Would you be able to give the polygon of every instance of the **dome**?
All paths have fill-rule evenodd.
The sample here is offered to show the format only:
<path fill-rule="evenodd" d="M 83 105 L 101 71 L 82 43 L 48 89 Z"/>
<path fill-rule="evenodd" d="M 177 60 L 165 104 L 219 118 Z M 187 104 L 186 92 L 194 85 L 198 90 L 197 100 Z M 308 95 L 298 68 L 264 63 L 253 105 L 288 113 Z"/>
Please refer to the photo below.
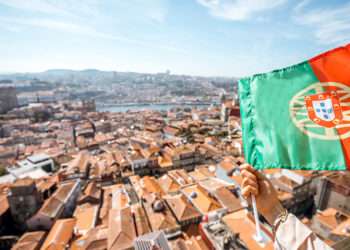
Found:
<path fill-rule="evenodd" d="M 197 198 L 197 194 L 195 191 L 191 192 L 190 197 L 191 198 L 193 199 Z"/>
<path fill-rule="evenodd" d="M 165 208 L 164 202 L 160 200 L 156 200 L 156 202 L 155 200 L 152 206 L 154 211 L 156 212 L 160 212 L 164 210 Z"/>

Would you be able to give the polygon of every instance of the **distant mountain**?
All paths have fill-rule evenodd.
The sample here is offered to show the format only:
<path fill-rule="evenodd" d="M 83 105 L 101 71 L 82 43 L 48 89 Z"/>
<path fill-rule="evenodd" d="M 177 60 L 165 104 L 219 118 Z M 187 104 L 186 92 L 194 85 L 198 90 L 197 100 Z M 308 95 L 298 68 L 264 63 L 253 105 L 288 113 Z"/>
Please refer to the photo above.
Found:
<path fill-rule="evenodd" d="M 78 70 L 80 71 L 65 69 L 53 69 L 38 73 L 24 73 L 4 74 L 0 75 L 0 80 L 12 80 L 16 81 L 21 80 L 32 80 L 37 79 L 43 81 L 55 82 L 70 83 L 92 83 L 96 82 L 97 83 L 101 81 L 105 81 L 109 82 L 113 80 L 117 73 L 110 71 L 102 71 L 94 69 Z"/>
<path fill-rule="evenodd" d="M 132 81 L 136 82 L 145 81 L 145 80 L 150 81 L 154 78 L 166 80 L 183 79 L 203 79 L 219 81 L 228 81 L 236 80 L 236 78 L 216 77 L 207 77 L 179 75 L 169 75 L 165 73 L 152 74 L 146 73 L 127 72 L 107 71 L 103 71 L 95 69 L 76 70 L 64 69 L 51 69 L 46 71 L 37 73 L 22 73 L 4 74 L 0 74 L 0 81 L 3 80 L 21 81 L 22 80 L 36 80 L 52 82 L 69 83 L 83 84 L 86 83 L 97 83 L 95 84 L 104 83 L 116 83 L 126 81 Z"/>

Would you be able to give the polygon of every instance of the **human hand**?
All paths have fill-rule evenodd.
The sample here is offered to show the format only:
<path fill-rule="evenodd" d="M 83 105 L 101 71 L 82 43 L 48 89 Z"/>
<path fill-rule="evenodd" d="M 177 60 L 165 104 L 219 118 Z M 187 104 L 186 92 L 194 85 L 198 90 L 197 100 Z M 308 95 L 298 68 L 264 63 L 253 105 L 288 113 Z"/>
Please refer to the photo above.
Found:
<path fill-rule="evenodd" d="M 258 211 L 265 217 L 268 222 L 272 225 L 276 219 L 284 210 L 284 209 L 278 198 L 276 190 L 267 178 L 248 164 L 244 164 L 240 166 L 241 173 L 242 179 L 242 195 L 246 200 L 250 201 L 251 195 L 255 195 L 257 206 Z"/>

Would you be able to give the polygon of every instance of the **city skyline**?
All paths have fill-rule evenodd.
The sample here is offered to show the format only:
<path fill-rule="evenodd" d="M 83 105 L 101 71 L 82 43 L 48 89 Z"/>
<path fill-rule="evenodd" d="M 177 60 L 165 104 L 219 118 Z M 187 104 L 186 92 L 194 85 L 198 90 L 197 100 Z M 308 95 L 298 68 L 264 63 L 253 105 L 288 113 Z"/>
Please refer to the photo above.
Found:
<path fill-rule="evenodd" d="M 143 1 L 139 0 L 123 1 L 100 1 L 90 0 L 80 4 L 76 1 L 55 1 L 33 0 L 24 2 L 17 0 L 0 0 L 0 29 L 2 33 L 0 40 L 0 49 L 3 59 L 0 63 L 1 72 L 37 72 L 59 68 L 78 70 L 92 68 L 103 70 L 130 71 L 150 73 L 163 72 L 169 69 L 173 74 L 240 77 L 283 67 L 300 62 L 330 49 L 347 43 L 350 39 L 350 19 L 347 14 L 350 10 L 350 4 L 345 1 L 321 1 L 309 0 L 296 2 L 289 0 L 239 1 L 217 0 L 207 0 L 177 1 L 159 0 Z"/>

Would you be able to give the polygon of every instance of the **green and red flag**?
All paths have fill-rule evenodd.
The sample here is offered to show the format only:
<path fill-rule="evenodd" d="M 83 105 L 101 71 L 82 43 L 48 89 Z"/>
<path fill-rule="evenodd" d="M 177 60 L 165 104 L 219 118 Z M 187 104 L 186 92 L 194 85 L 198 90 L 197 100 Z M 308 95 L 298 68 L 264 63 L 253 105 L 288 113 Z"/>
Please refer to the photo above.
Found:
<path fill-rule="evenodd" d="M 272 168 L 280 168 L 314 170 L 343 170 L 350 169 L 350 44 L 325 53 L 299 64 L 279 70 L 242 79 L 239 82 L 239 91 L 241 115 L 243 132 L 244 151 L 246 160 L 257 169 Z"/>

